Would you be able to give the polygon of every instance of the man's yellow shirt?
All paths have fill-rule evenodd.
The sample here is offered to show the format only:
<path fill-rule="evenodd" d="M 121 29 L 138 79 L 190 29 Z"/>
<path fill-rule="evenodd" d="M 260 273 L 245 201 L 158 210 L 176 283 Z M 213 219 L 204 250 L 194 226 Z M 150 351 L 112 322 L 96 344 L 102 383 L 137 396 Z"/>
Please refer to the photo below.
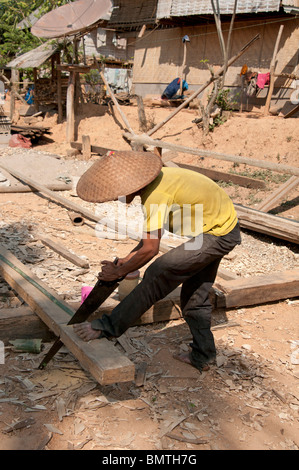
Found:
<path fill-rule="evenodd" d="M 228 234 L 237 224 L 237 214 L 232 202 L 227 193 L 213 181 L 202 174 L 186 169 L 169 167 L 163 169 L 156 179 L 141 191 L 141 198 L 144 214 L 144 231 L 153 232 L 163 228 L 178 235 L 189 237 L 197 236 L 202 233 L 209 233 L 216 236 L 222 236 Z"/>

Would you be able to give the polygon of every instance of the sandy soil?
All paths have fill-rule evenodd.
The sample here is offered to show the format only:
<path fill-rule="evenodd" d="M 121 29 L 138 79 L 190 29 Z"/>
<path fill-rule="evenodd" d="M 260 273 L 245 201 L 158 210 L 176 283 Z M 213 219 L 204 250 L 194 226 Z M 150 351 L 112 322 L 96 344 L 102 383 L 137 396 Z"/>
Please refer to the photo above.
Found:
<path fill-rule="evenodd" d="M 100 386 L 66 350 L 56 356 L 44 372 L 36 369 L 50 342 L 39 355 L 15 352 L 12 346 L 6 348 L 5 364 L 0 366 L 0 449 L 27 449 L 162 450 L 186 450 L 194 452 L 201 450 L 299 450 L 298 416 L 299 395 L 298 390 L 298 328 L 299 298 L 213 313 L 213 329 L 217 347 L 217 366 L 202 374 L 192 367 L 173 360 L 174 352 L 189 350 L 190 332 L 183 319 L 131 328 L 127 335 L 134 352 L 126 352 L 116 344 L 138 367 L 147 362 L 146 382 L 140 387 L 134 382 Z M 2 243 L 61 295 L 78 302 L 82 284 L 93 285 L 102 259 L 125 255 L 135 244 L 130 240 L 118 241 L 97 238 L 93 223 L 73 228 L 64 207 L 36 194 L 12 194 L 0 194 L 1 232 Z M 236 113 L 207 137 L 203 137 L 202 132 L 192 121 L 197 115 L 197 110 L 185 110 L 156 133 L 155 138 L 188 146 L 214 150 L 218 152 L 298 166 L 298 120 L 275 116 L 263 117 L 260 112 Z M 6 149 L 0 150 L 0 160 L 16 165 L 28 176 L 54 181 L 60 176 L 68 176 L 74 180 L 91 162 L 82 162 L 82 156 L 67 157 L 69 145 L 65 143 L 66 123 L 57 125 L 55 115 L 40 121 L 39 125 L 51 127 L 53 143 L 40 143 L 30 151 Z M 243 230 L 243 244 L 235 255 L 223 261 L 223 266 L 239 276 L 298 268 L 298 246 Z M 173 160 L 228 171 L 245 172 L 266 182 L 267 190 L 252 190 L 235 185 L 223 185 L 234 201 L 254 207 L 283 182 L 282 176 L 245 165 L 238 166 L 223 161 L 181 154 L 173 156 Z M 129 149 L 118 123 L 104 108 L 90 105 L 82 111 L 78 121 L 78 141 L 85 134 L 90 135 L 92 144 L 114 149 Z M 84 272 L 44 247 L 37 239 L 40 231 L 57 240 L 78 255 L 89 259 L 90 269 Z M 299 220 L 298 188 L 291 193 L 276 211 L 281 216 Z M 6 296 L 8 287 L 3 281 L 0 285 L 0 308 L 17 307 L 23 302 L 19 298 Z M 167 116 L 172 110 L 146 107 L 148 120 L 157 124 Z M 122 108 L 135 131 L 139 132 L 137 107 L 131 106 Z M 73 194 L 60 193 L 78 203 L 86 205 Z"/>

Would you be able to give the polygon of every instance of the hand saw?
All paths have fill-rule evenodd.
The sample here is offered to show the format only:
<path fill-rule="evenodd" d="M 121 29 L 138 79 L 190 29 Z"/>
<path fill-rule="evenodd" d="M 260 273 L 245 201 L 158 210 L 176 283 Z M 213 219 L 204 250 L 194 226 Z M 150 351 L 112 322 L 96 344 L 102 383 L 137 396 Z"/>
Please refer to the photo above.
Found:
<path fill-rule="evenodd" d="M 77 324 L 86 321 L 91 314 L 109 297 L 118 285 L 118 284 L 123 278 L 112 281 L 106 281 L 98 280 L 94 287 L 67 324 L 68 325 Z M 43 370 L 49 362 L 55 355 L 63 345 L 63 343 L 58 337 L 40 364 L 38 368 Z M 114 259 L 114 264 L 117 264 L 118 258 Z"/>

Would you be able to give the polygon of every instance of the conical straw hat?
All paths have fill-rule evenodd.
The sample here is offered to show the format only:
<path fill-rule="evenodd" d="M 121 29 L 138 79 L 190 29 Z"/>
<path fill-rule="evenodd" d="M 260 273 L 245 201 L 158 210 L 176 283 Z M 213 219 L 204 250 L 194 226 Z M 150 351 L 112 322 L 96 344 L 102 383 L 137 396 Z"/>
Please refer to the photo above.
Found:
<path fill-rule="evenodd" d="M 145 187 L 157 177 L 161 170 L 162 166 L 162 162 L 161 158 L 153 153 L 146 152 L 124 151 L 116 151 L 96 161 L 80 178 L 77 185 L 77 193 L 80 198 L 86 201 L 91 202 L 98 203 L 117 200 L 120 196 L 127 196 Z"/>

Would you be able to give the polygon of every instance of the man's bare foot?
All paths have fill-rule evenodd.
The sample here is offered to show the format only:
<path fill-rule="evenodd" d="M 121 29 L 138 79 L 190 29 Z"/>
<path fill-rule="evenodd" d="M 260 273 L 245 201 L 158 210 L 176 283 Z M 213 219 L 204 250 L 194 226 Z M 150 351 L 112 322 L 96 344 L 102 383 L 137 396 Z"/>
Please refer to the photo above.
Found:
<path fill-rule="evenodd" d="M 185 363 L 188 364 L 192 365 L 189 353 L 179 353 L 181 354 L 177 354 L 173 355 L 173 358 L 180 361 Z"/>
<path fill-rule="evenodd" d="M 196 367 L 191 363 L 190 353 L 179 353 L 181 354 L 177 354 L 173 355 L 173 358 L 182 362 L 194 366 L 192 367 Z M 200 370 L 201 371 L 207 371 L 210 369 L 209 365 L 205 364 Z"/>
<path fill-rule="evenodd" d="M 90 322 L 86 322 L 82 323 L 73 325 L 73 328 L 76 334 L 83 340 L 87 342 L 88 341 L 99 338 L 101 334 L 101 330 L 94 330 L 91 326 Z"/>

